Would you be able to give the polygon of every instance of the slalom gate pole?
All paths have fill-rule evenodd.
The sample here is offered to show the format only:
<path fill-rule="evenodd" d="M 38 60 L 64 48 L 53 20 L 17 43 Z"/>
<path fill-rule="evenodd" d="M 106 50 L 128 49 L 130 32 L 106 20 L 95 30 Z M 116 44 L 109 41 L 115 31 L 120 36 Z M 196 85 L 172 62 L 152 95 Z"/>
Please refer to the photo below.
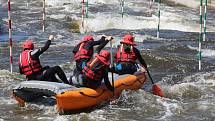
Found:
<path fill-rule="evenodd" d="M 45 30 L 45 0 L 43 0 L 43 14 L 42 25 L 42 29 L 44 33 Z"/>
<path fill-rule="evenodd" d="M 82 0 L 82 24 L 81 25 L 83 29 L 84 27 L 84 22 L 85 10 L 85 2 L 86 1 Z"/>
<path fill-rule="evenodd" d="M 209 1 L 205 0 L 205 4 L 204 13 L 204 28 L 203 41 L 207 40 L 206 39 L 206 27 L 207 13 L 207 2 Z"/>
<path fill-rule="evenodd" d="M 86 5 L 86 18 L 90 17 L 88 15 L 88 13 L 89 4 L 88 0 L 87 0 Z"/>
<path fill-rule="evenodd" d="M 152 15 L 152 8 L 153 0 L 149 0 L 150 10 L 150 15 Z"/>
<path fill-rule="evenodd" d="M 111 51 L 110 56 L 111 54 L 111 68 L 114 67 L 113 58 L 113 44 L 111 39 L 110 43 Z M 112 85 L 114 88 L 114 76 L 113 72 L 111 72 L 112 80 Z M 113 91 L 113 97 L 114 95 L 114 89 Z"/>
<path fill-rule="evenodd" d="M 158 2 L 158 18 L 157 31 L 157 38 L 159 38 L 160 34 L 160 8 L 161 0 L 158 0 L 159 4 Z"/>
<path fill-rule="evenodd" d="M 198 55 L 199 65 L 199 70 L 201 70 L 201 66 L 202 54 L 201 49 L 202 43 L 201 45 L 203 37 L 202 36 L 202 8 L 203 0 L 200 0 L 200 11 L 199 9 L 200 17 L 200 23 L 199 21 L 200 26 L 199 39 L 199 51 Z"/>
<path fill-rule="evenodd" d="M 85 23 L 85 28 L 84 33 L 87 33 L 87 27 L 86 24 L 87 26 L 87 21 L 89 16 L 88 13 L 89 15 L 89 11 L 88 7 L 89 9 L 89 4 L 88 0 L 86 1 L 85 10 L 86 15 L 85 13 L 86 18 Z"/>
<path fill-rule="evenodd" d="M 26 7 L 30 6 L 29 5 L 29 0 L 27 0 Z"/>
<path fill-rule="evenodd" d="M 120 0 L 121 4 L 120 2 L 121 10 L 121 15 L 122 21 L 123 23 L 124 11 L 124 0 Z"/>
<path fill-rule="evenodd" d="M 10 70 L 12 74 L 13 71 L 13 64 L 12 51 L 12 27 L 11 14 L 11 7 L 10 0 L 8 0 L 8 18 L 9 30 L 9 34 L 8 32 L 9 36 L 9 40 L 10 52 Z"/>

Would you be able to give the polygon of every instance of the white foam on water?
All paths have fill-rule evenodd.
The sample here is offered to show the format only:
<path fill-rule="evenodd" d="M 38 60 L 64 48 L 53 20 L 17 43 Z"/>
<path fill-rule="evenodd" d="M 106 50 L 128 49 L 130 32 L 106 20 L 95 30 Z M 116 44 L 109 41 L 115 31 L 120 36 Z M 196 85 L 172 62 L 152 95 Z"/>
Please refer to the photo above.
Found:
<path fill-rule="evenodd" d="M 83 113 L 71 115 L 65 115 L 59 116 L 59 115 L 55 117 L 54 121 L 69 121 L 74 120 L 78 121 L 87 120 L 106 120 L 108 119 L 103 117 L 106 115 L 102 114 L 105 112 L 103 110 L 99 110 L 99 109 L 92 112 L 88 113 Z"/>
<path fill-rule="evenodd" d="M 52 121 L 70 121 L 70 119 L 65 116 L 58 116 Z"/>
<path fill-rule="evenodd" d="M 53 121 L 53 117 L 40 117 L 36 119 L 41 120 L 42 120 L 49 121 L 47 120 Z M 65 120 L 60 120 L 63 121 Z"/>
<path fill-rule="evenodd" d="M 214 72 L 209 72 L 211 73 L 198 73 L 191 76 L 189 76 L 185 77 L 182 81 L 183 82 L 179 84 L 175 84 L 172 86 L 165 86 L 169 89 L 165 89 L 169 91 L 168 92 L 167 94 L 171 97 L 172 96 L 176 98 L 185 99 L 195 99 L 197 101 L 202 99 L 213 98 L 214 95 L 213 92 L 215 85 L 215 78 L 213 79 L 207 77 L 211 77 L 209 76 L 214 75 Z"/>
<path fill-rule="evenodd" d="M 119 18 L 119 16 L 114 16 L 111 14 L 105 14 L 105 15 L 101 13 L 97 13 L 94 18 L 87 19 L 87 23 L 86 27 L 88 31 L 97 31 L 109 29 L 122 29 L 131 30 L 147 28 L 155 28 L 156 24 L 156 21 L 150 20 L 152 21 L 144 20 L 139 20 L 139 18 L 131 16 L 125 16 L 123 20 L 123 24 Z"/>
<path fill-rule="evenodd" d="M 48 17 L 56 19 L 63 19 L 67 16 L 64 14 L 56 14 L 58 15 L 53 14 L 52 15 L 48 15 Z"/>
<path fill-rule="evenodd" d="M 43 110 L 46 111 L 42 114 L 47 115 L 51 115 L 55 114 L 53 115 L 57 114 L 57 111 L 55 106 L 48 106 L 43 104 L 44 101 L 42 99 L 41 102 L 35 103 L 26 103 L 25 107 L 27 111 L 28 110 L 33 110 L 37 111 L 39 110 Z"/>
<path fill-rule="evenodd" d="M 120 6 L 118 11 L 106 13 L 100 13 L 99 11 L 95 14 L 89 13 L 89 17 L 87 20 L 85 28 L 87 32 L 104 30 L 109 29 L 113 29 L 113 28 L 130 30 L 133 29 L 157 29 L 157 17 L 158 16 L 154 15 L 151 17 L 137 16 L 129 15 L 125 13 L 122 23 L 120 12 Z M 199 24 L 196 22 L 189 21 L 184 19 L 191 17 L 194 18 L 198 20 L 198 15 L 193 16 L 193 15 L 188 14 L 185 18 L 184 14 L 178 14 L 177 12 L 171 11 L 166 11 L 173 8 L 169 7 L 164 7 L 162 4 L 161 13 L 161 20 L 160 29 L 178 30 L 188 32 L 198 32 L 199 30 Z M 79 0 L 66 0 L 62 1 L 56 0 L 48 0 L 47 3 L 48 5 L 59 6 L 63 6 L 65 7 L 65 11 L 73 12 L 82 14 L 81 11 L 81 1 Z M 119 1 L 117 0 L 111 0 L 113 1 L 105 0 L 90 0 L 88 4 L 99 4 L 99 3 L 111 5 L 119 5 Z M 126 2 L 125 7 L 128 7 L 132 9 L 136 9 L 139 11 L 143 11 L 143 8 L 139 7 L 139 8 L 135 7 L 135 5 L 131 4 L 130 6 L 129 2 L 130 1 Z M 64 3 L 68 3 L 77 4 L 78 7 L 79 5 L 80 11 L 77 6 L 76 8 L 69 6 L 71 5 L 64 5 Z M 215 31 L 214 27 L 208 26 L 207 26 L 207 30 L 210 31 Z M 77 19 L 81 20 L 81 16 Z M 58 18 L 57 14 L 55 18 Z M 77 18 L 76 15 L 75 18 Z"/>
<path fill-rule="evenodd" d="M 202 54 L 204 57 L 213 57 L 214 59 L 215 55 L 215 50 L 207 49 L 203 49 Z"/>
<path fill-rule="evenodd" d="M 122 23 L 119 15 L 118 15 L 98 13 L 93 15 L 95 17 L 87 19 L 87 21 L 86 25 L 87 31 L 97 31 L 109 29 L 122 29 L 129 30 L 148 29 L 156 29 L 157 27 L 157 20 L 156 16 L 150 17 L 138 17 L 129 15 L 125 15 Z M 177 18 L 170 20 L 172 16 L 171 17 L 167 15 L 165 16 L 163 16 L 161 22 L 161 26 L 160 24 L 161 29 L 178 30 L 188 32 L 193 31 L 191 32 L 196 32 L 198 31 L 198 27 L 197 24 L 192 26 L 190 25 L 185 24 L 182 22 L 183 20 L 179 21 L 181 22 L 176 22 L 179 20 L 176 20 Z"/>
<path fill-rule="evenodd" d="M 193 83 L 183 83 L 179 84 L 176 84 L 170 87 L 169 86 L 168 92 L 167 94 L 172 97 L 172 96 L 176 98 L 182 99 L 182 100 L 186 98 L 191 99 L 200 99 L 202 95 L 200 92 L 201 92 L 201 88 L 195 84 Z M 190 93 L 194 94 L 191 96 L 193 97 L 189 97 L 192 95 Z"/>
<path fill-rule="evenodd" d="M 3 105 L 8 105 L 17 104 L 17 103 L 13 98 L 7 97 L 9 98 L 4 97 L 0 97 L 0 101 L 1 99 L 0 104 Z"/>
<path fill-rule="evenodd" d="M 13 84 L 17 83 L 17 81 L 24 80 L 24 76 L 22 76 L 19 74 L 15 72 L 11 73 L 7 70 L 0 70 L 0 78 L 1 86 L 0 87 L 4 87 L 3 91 L 4 90 L 7 90 L 5 91 L 10 90 L 11 90 L 11 88 L 15 85 Z"/>
<path fill-rule="evenodd" d="M 103 110 L 96 110 L 92 112 L 89 114 L 89 119 L 93 120 L 97 119 L 98 120 L 107 120 L 107 119 L 104 114 L 107 113 Z"/>
<path fill-rule="evenodd" d="M 66 3 L 75 3 L 73 2 L 77 3 L 81 3 L 81 1 L 79 0 L 62 0 L 64 1 L 58 0 L 46 0 L 46 5 L 59 6 L 63 6 L 65 2 Z"/>
<path fill-rule="evenodd" d="M 215 50 L 210 49 L 206 49 L 202 48 L 201 51 L 202 49 L 202 57 L 207 57 L 211 58 L 215 57 Z M 189 49 L 198 51 L 200 49 L 197 47 L 188 46 Z"/>
<path fill-rule="evenodd" d="M 81 4 L 82 0 L 62 0 L 64 1 L 56 0 L 46 0 L 46 4 L 48 5 L 57 6 L 63 6 L 64 4 L 65 3 Z M 112 1 L 108 0 L 89 0 L 89 2 L 88 0 L 89 4 L 93 4 L 104 3 L 118 3 L 118 0 L 110 0 Z M 85 1 L 86 3 L 86 0 Z"/>
<path fill-rule="evenodd" d="M 160 118 L 161 120 L 168 119 L 168 117 L 170 117 L 175 114 L 172 112 L 175 111 L 178 107 L 179 109 L 179 105 L 178 104 L 173 102 L 172 100 L 170 104 L 170 102 L 166 102 L 169 100 L 165 100 L 161 98 L 157 98 L 157 101 L 161 103 L 166 109 L 165 114 Z"/>

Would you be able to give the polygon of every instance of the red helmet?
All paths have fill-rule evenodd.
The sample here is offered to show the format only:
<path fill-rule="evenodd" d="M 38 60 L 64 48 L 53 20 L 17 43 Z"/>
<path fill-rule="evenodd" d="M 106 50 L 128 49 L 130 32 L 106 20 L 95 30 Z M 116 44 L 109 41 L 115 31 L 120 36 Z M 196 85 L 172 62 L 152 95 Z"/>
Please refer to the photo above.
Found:
<path fill-rule="evenodd" d="M 128 44 L 132 45 L 136 45 L 134 42 L 134 37 L 132 35 L 128 34 L 127 33 L 124 37 L 124 38 L 120 43 Z"/>
<path fill-rule="evenodd" d="M 109 58 L 110 60 L 110 52 L 106 50 L 102 50 L 99 54 L 99 56 L 97 53 L 96 57 L 100 60 L 106 65 L 110 65 Z"/>
<path fill-rule="evenodd" d="M 89 41 L 94 40 L 93 36 L 90 36 L 88 35 L 84 37 L 83 40 L 84 41 Z"/>
<path fill-rule="evenodd" d="M 110 58 L 110 52 L 106 50 L 102 50 L 104 51 L 101 51 L 99 55 L 103 57 L 107 60 L 111 59 Z"/>
<path fill-rule="evenodd" d="M 23 49 L 28 49 L 33 50 L 34 49 L 34 45 L 32 40 L 26 40 L 23 44 Z"/>

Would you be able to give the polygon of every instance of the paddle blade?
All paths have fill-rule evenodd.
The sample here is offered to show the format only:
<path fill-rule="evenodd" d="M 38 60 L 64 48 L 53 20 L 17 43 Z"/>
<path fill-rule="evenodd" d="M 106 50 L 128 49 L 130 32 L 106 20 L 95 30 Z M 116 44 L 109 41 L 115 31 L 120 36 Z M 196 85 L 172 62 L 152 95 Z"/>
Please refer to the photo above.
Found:
<path fill-rule="evenodd" d="M 164 93 L 163 92 L 159 86 L 155 84 L 153 84 L 152 89 L 153 94 L 156 95 L 163 97 L 164 97 Z"/>

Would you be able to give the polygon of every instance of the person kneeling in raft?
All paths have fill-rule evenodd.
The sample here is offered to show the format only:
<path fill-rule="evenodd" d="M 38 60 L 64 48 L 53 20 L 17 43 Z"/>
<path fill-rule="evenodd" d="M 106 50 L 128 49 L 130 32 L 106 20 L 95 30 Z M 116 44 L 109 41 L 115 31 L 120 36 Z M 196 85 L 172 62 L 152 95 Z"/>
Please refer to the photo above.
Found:
<path fill-rule="evenodd" d="M 110 67 L 110 61 L 109 63 L 110 57 L 110 52 L 107 51 L 107 50 L 103 50 L 98 54 L 96 54 L 94 58 L 88 62 L 84 68 L 83 68 L 82 72 L 81 81 L 80 79 L 77 86 L 87 87 L 90 88 L 95 89 L 101 86 L 102 82 L 103 78 L 105 83 L 105 84 L 108 89 L 113 92 L 114 88 L 110 83 L 109 81 L 108 74 L 109 69 L 110 71 L 109 65 Z"/>
<path fill-rule="evenodd" d="M 134 37 L 132 35 L 128 34 L 126 34 L 123 39 L 120 43 L 121 43 L 118 49 L 118 50 L 115 55 L 116 67 L 114 68 L 117 74 L 118 73 L 119 75 L 126 74 L 134 74 L 137 70 L 138 66 L 137 68 L 136 60 L 140 60 L 139 61 L 144 68 L 147 69 L 147 65 L 141 55 L 139 50 L 133 46 L 137 45 L 134 42 Z"/>

